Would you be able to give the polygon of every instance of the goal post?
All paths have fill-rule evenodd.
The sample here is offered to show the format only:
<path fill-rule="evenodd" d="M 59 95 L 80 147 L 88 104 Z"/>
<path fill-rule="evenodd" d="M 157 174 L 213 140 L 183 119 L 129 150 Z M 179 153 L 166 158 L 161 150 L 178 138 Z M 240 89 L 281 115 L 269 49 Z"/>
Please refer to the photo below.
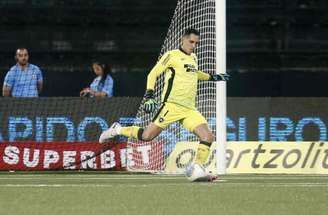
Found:
<path fill-rule="evenodd" d="M 224 73 L 226 69 L 226 62 L 225 19 L 225 0 L 178 0 L 173 17 L 159 55 L 160 58 L 168 50 L 178 49 L 181 43 L 181 38 L 186 29 L 193 28 L 200 30 L 200 42 L 195 51 L 198 58 L 198 66 L 200 70 L 210 74 L 220 73 Z M 176 173 L 181 173 L 185 166 L 195 158 L 195 150 L 188 156 L 183 157 L 187 160 L 182 164 L 177 166 L 179 172 L 168 170 L 167 164 L 168 160 L 172 160 L 172 155 L 176 150 L 191 152 L 187 147 L 195 146 L 200 140 L 193 134 L 189 132 L 178 123 L 174 123 L 169 126 L 156 138 L 150 142 L 145 142 L 137 140 L 129 139 L 128 144 L 128 150 L 131 154 L 127 156 L 132 161 L 127 164 L 129 171 Z M 217 173 L 221 174 L 225 173 L 225 146 L 226 130 L 225 126 L 226 104 L 226 85 L 222 82 L 199 81 L 196 102 L 196 107 L 208 121 L 210 129 L 216 136 L 216 153 L 211 154 L 211 158 L 217 161 L 217 165 L 214 168 Z M 145 114 L 140 106 L 134 125 L 142 127 L 146 127 L 151 121 L 155 113 L 151 114 Z M 163 73 L 157 79 L 155 90 L 155 97 L 159 102 L 164 86 L 165 73 Z M 142 147 L 143 151 L 137 151 Z"/>
<path fill-rule="evenodd" d="M 217 166 L 216 164 L 218 174 L 226 174 L 226 82 L 217 82 L 216 91 L 216 139 L 217 145 L 216 152 Z M 216 49 L 216 73 L 226 73 L 226 0 L 215 0 L 215 15 Z"/>

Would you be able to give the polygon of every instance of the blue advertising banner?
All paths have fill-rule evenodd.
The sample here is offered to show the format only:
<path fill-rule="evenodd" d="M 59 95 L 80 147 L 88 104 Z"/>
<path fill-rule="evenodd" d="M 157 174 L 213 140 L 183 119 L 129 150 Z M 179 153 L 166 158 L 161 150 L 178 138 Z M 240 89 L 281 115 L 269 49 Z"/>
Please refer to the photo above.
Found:
<path fill-rule="evenodd" d="M 99 99 L 93 98 L 35 98 L 31 99 L 17 98 L 0 98 L 0 141 L 7 141 L 11 142 L 25 140 L 40 142 L 44 142 L 63 141 L 72 142 L 97 141 L 101 132 L 109 127 L 112 122 L 119 121 L 121 117 L 126 117 L 130 118 L 134 117 L 139 106 L 141 98 L 133 98 L 126 97 L 122 98 Z"/>
<path fill-rule="evenodd" d="M 0 141 L 12 141 L 29 140 L 39 142 L 65 141 L 70 142 L 96 141 L 101 131 L 106 129 L 115 121 L 119 121 L 126 125 L 131 124 L 135 119 L 135 115 L 140 105 L 141 98 L 118 97 L 109 99 L 81 98 L 36 98 L 32 99 L 14 98 L 0 98 Z M 327 141 L 328 103 L 328 98 L 229 98 L 227 104 L 227 137 L 228 141 Z M 179 137 L 179 141 L 184 141 L 189 134 L 184 131 Z M 215 126 L 215 118 L 208 119 L 210 127 Z M 173 138 L 170 134 L 164 133 L 163 135 L 171 136 Z"/>

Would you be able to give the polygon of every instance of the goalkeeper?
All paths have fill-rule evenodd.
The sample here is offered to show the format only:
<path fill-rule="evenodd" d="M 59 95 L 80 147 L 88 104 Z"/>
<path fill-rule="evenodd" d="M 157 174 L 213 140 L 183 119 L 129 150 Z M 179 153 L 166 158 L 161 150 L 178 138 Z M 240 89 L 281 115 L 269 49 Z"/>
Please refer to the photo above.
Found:
<path fill-rule="evenodd" d="M 177 121 L 181 123 L 184 127 L 195 134 L 200 139 L 195 162 L 201 165 L 205 163 L 209 154 L 210 147 L 215 138 L 209 128 L 206 120 L 202 115 L 195 107 L 195 101 L 197 93 L 197 84 L 198 80 L 209 81 L 227 81 L 229 76 L 225 74 L 220 74 L 210 75 L 199 70 L 196 56 L 193 52 L 199 42 L 200 32 L 194 29 L 187 29 L 182 37 L 180 48 L 166 52 L 152 69 L 147 78 L 147 89 L 145 95 L 145 101 L 142 107 L 146 113 L 151 113 L 157 111 L 151 122 L 145 129 L 137 126 L 121 127 L 119 123 L 115 122 L 110 128 L 102 133 L 99 139 L 99 143 L 103 143 L 117 135 L 122 135 L 127 137 L 145 141 L 150 141 L 159 135 L 168 125 Z M 157 103 L 154 96 L 154 89 L 157 77 L 165 71 L 165 83 L 162 98 L 161 106 L 157 109 Z"/>

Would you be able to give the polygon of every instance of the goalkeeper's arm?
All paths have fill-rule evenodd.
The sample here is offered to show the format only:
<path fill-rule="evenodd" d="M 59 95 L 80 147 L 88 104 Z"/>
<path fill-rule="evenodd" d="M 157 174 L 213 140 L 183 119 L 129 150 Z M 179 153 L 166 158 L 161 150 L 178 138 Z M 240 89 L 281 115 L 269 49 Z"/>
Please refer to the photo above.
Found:
<path fill-rule="evenodd" d="M 143 108 L 146 113 L 151 113 L 155 111 L 157 107 L 157 103 L 155 99 L 154 92 L 155 85 L 157 77 L 162 73 L 165 71 L 169 64 L 170 60 L 170 55 L 167 53 L 165 53 L 153 68 L 147 77 L 147 87 L 146 92 L 144 97 L 145 97 L 144 107 Z"/>
<path fill-rule="evenodd" d="M 202 71 L 198 71 L 197 73 L 198 77 L 199 80 L 212 81 L 228 81 L 230 76 L 228 74 L 220 73 L 211 75 L 203 72 Z"/>

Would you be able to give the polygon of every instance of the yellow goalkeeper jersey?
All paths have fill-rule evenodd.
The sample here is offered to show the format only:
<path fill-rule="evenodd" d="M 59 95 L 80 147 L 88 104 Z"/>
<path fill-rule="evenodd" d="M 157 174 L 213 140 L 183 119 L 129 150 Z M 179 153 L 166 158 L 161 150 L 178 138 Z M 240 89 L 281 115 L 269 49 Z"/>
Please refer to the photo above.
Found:
<path fill-rule="evenodd" d="M 147 90 L 154 90 L 156 79 L 161 73 L 165 72 L 165 83 L 162 95 L 162 103 L 169 102 L 178 104 L 191 109 L 195 109 L 195 101 L 197 93 L 197 84 L 198 80 L 209 80 L 210 75 L 202 72 L 198 70 L 197 56 L 193 53 L 189 55 L 180 48 L 180 49 L 173 50 L 169 51 L 164 54 L 153 68 L 149 74 L 147 78 Z"/>

